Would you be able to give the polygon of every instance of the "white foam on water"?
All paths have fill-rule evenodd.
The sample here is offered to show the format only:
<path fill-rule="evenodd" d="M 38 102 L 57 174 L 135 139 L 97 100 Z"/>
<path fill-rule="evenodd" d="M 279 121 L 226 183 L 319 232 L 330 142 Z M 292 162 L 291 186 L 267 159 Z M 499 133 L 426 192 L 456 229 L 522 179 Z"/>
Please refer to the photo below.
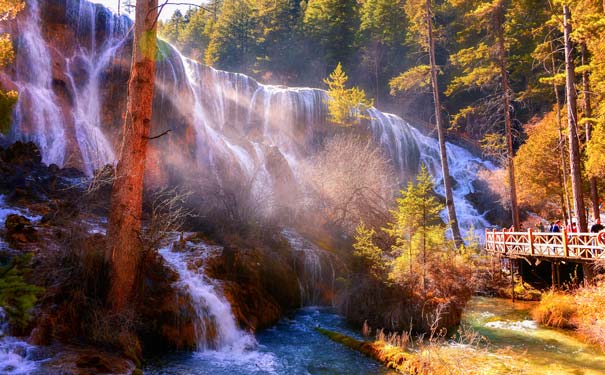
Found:
<path fill-rule="evenodd" d="M 537 330 L 538 326 L 537 322 L 530 320 L 524 320 L 522 321 L 494 321 L 486 323 L 485 326 L 489 328 L 517 331 Z"/>
<path fill-rule="evenodd" d="M 30 345 L 23 341 L 11 336 L 4 336 L 7 328 L 5 311 L 0 307 L 0 374 L 7 375 L 24 375 L 32 373 L 35 370 L 39 368 L 39 363 L 28 358 L 30 353 L 34 346 Z"/>

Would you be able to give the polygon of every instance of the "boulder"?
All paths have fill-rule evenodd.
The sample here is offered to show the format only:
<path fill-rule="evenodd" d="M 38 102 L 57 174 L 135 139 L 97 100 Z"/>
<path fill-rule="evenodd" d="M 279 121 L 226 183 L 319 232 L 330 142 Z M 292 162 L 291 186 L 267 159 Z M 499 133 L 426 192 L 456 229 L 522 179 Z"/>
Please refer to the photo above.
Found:
<path fill-rule="evenodd" d="M 41 163 L 42 159 L 40 151 L 34 142 L 30 142 L 24 143 L 19 141 L 14 143 L 4 150 L 0 156 L 5 163 L 8 163 L 16 166 L 27 167 L 31 168 Z"/>
<path fill-rule="evenodd" d="M 9 214 L 5 222 L 6 233 L 5 238 L 8 243 L 12 245 L 16 245 L 26 243 L 36 242 L 38 238 L 36 230 L 29 219 L 23 216 L 15 214 Z"/>
<path fill-rule="evenodd" d="M 51 374 L 74 375 L 131 374 L 135 371 L 135 366 L 133 362 L 114 354 L 108 353 L 95 349 L 66 348 L 66 350 L 55 355 L 52 359 L 43 362 L 43 368 L 46 372 Z"/>

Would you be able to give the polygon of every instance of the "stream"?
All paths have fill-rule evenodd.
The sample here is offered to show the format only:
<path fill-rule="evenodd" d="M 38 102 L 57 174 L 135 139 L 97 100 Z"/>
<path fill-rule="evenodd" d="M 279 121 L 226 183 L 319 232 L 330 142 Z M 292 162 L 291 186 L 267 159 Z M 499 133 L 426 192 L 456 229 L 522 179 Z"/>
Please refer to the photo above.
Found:
<path fill-rule="evenodd" d="M 474 330 L 486 338 L 489 343 L 486 351 L 476 356 L 475 360 L 479 361 L 486 360 L 490 361 L 491 374 L 515 374 L 590 375 L 605 374 L 605 354 L 594 347 L 585 343 L 570 331 L 540 327 L 531 317 L 531 310 L 538 302 L 526 302 L 518 301 L 513 304 L 510 300 L 493 298 L 475 297 L 469 304 L 463 318 Z"/>
<path fill-rule="evenodd" d="M 358 337 L 358 333 L 346 324 L 344 320 L 329 309 L 310 307 L 297 311 L 293 316 L 283 319 L 273 328 L 260 332 L 256 337 L 258 344 L 254 350 L 245 352 L 217 351 L 175 354 L 149 361 L 144 372 L 151 375 L 252 374 L 394 374 L 377 363 L 331 341 L 314 330 L 317 325 Z M 605 374 L 605 355 L 568 332 L 560 330 L 540 327 L 531 319 L 530 312 L 535 302 L 512 302 L 504 299 L 476 297 L 470 303 L 464 317 L 465 323 L 490 341 L 486 348 L 478 349 L 454 343 L 448 344 L 447 352 L 461 360 L 476 362 L 478 368 L 483 369 L 478 373 L 493 374 L 589 375 Z"/>

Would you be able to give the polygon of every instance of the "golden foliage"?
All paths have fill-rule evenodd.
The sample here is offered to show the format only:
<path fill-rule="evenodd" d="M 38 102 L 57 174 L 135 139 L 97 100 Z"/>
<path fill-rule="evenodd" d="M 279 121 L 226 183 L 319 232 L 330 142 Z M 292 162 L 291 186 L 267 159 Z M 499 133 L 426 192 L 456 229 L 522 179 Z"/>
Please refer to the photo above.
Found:
<path fill-rule="evenodd" d="M 582 287 L 570 293 L 556 292 L 545 293 L 537 308 L 533 312 L 533 318 L 542 324 L 554 327 L 563 328 L 576 328 L 579 333 L 590 343 L 598 345 L 605 350 L 605 311 L 603 307 L 605 304 L 605 280 L 601 278 L 597 283 L 589 286 Z"/>
<path fill-rule="evenodd" d="M 20 11 L 24 9 L 26 3 L 21 0 L 0 0 L 0 21 L 5 21 L 14 18 Z"/>
<path fill-rule="evenodd" d="M 364 113 L 373 106 L 373 101 L 366 98 L 365 91 L 357 87 L 347 89 L 346 85 L 348 78 L 339 62 L 334 71 L 330 74 L 328 78 L 324 79 L 324 83 L 328 85 L 328 108 L 330 121 L 338 125 L 347 127 L 359 124 L 360 120 L 368 116 Z"/>
<path fill-rule="evenodd" d="M 549 215 L 548 208 L 560 206 L 564 198 L 564 187 L 562 183 L 559 141 L 559 131 L 556 114 L 553 110 L 546 114 L 541 120 L 534 124 L 526 127 L 528 137 L 526 141 L 519 149 L 514 160 L 518 175 L 523 177 L 518 179 L 517 185 L 518 189 L 518 197 L 520 204 L 539 210 L 543 210 L 542 214 Z"/>
<path fill-rule="evenodd" d="M 576 325 L 573 323 L 574 317 L 577 312 L 574 296 L 560 292 L 551 292 L 543 293 L 539 306 L 532 311 L 532 316 L 538 323 L 558 328 L 572 328 Z"/>
<path fill-rule="evenodd" d="M 429 90 L 431 86 L 430 66 L 426 65 L 418 65 L 399 75 L 391 79 L 389 83 L 391 95 L 395 95 L 399 92 L 404 92 L 414 90 Z"/>

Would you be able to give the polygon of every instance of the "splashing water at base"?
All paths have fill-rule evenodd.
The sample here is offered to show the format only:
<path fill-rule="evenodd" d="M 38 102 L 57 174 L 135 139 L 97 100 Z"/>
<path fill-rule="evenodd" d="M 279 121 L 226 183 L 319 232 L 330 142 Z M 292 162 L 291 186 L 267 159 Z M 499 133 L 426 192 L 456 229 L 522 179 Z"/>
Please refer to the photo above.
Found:
<path fill-rule="evenodd" d="M 385 375 L 396 374 L 374 361 L 331 340 L 315 331 L 315 327 L 320 326 L 355 336 L 356 334 L 346 323 L 344 319 L 335 314 L 330 309 L 313 307 L 299 310 L 292 316 L 283 319 L 273 328 L 260 332 L 257 336 L 259 344 L 255 352 L 251 352 L 247 360 L 237 362 L 233 360 L 225 361 L 219 358 L 196 353 L 183 353 L 155 359 L 145 366 L 145 373 L 152 375 L 234 375 L 263 375 L 267 374 L 296 375 L 322 374 L 327 375 L 359 374 L 364 375 Z"/>
<path fill-rule="evenodd" d="M 236 354 L 245 356 L 247 351 L 256 347 L 256 341 L 252 335 L 240 329 L 232 312 L 231 307 L 212 280 L 205 276 L 203 272 L 203 267 L 197 270 L 190 269 L 188 256 L 190 253 L 173 251 L 167 248 L 159 251 L 164 259 L 179 275 L 178 287 L 185 291 L 189 295 L 197 317 L 195 322 L 198 347 L 201 352 L 211 350 L 216 351 L 216 355 L 228 357 Z M 210 246 L 203 244 L 195 246 L 201 247 L 204 252 L 203 256 L 214 249 Z"/>
<path fill-rule="evenodd" d="M 4 336 L 7 330 L 6 317 L 4 310 L 0 306 L 0 374 L 7 375 L 23 375 L 30 374 L 37 369 L 39 366 L 37 362 L 30 359 L 30 353 L 34 347 L 16 338 L 8 336 Z"/>

